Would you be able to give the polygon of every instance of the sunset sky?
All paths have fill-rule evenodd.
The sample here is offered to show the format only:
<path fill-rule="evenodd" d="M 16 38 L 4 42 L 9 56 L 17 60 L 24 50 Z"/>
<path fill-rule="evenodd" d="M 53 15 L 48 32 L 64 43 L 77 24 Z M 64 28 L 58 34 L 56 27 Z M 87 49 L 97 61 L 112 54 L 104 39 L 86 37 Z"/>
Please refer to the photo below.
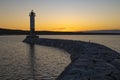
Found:
<path fill-rule="evenodd" d="M 32 9 L 35 11 L 36 15 L 36 30 L 39 31 L 37 30 L 58 31 L 78 31 L 97 30 L 105 30 L 116 29 L 120 29 L 120 0 L 0 0 L 0 28 L 15 29 L 25 30 L 29 30 L 29 13 Z"/>

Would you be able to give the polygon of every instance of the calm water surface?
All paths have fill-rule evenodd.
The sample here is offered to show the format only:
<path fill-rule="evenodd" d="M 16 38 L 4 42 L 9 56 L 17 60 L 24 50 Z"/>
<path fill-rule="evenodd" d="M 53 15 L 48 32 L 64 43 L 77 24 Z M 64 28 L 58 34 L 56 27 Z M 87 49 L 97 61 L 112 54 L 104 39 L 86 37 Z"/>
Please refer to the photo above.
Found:
<path fill-rule="evenodd" d="M 36 45 L 30 45 L 22 42 L 25 38 L 25 36 L 0 36 L 0 80 L 32 80 L 36 79 L 41 80 L 41 79 L 46 80 L 54 80 L 64 69 L 70 62 L 70 59 L 68 53 L 64 51 L 57 49 L 49 47 Z"/>
<path fill-rule="evenodd" d="M 21 36 L 0 36 L 0 80 L 18 80 L 23 79 L 28 80 L 35 79 L 52 80 L 56 78 L 64 69 L 70 62 L 69 54 L 67 52 L 54 48 L 44 46 L 34 45 L 30 45 L 22 42 L 25 38 L 25 36 L 23 35 Z M 115 36 L 111 35 L 74 35 L 41 35 L 38 37 L 45 38 L 63 39 L 76 40 L 89 41 L 102 44 L 111 48 L 116 51 L 120 53 L 120 36 L 118 35 Z"/>

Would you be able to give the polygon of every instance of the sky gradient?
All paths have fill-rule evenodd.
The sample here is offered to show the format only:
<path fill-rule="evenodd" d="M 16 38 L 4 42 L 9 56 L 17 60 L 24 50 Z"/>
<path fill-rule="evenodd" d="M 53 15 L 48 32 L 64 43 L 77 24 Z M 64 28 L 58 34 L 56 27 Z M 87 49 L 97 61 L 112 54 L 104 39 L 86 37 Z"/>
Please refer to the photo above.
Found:
<path fill-rule="evenodd" d="M 116 29 L 120 29 L 120 0 L 0 0 L 0 28 L 16 29 L 25 30 L 29 30 L 29 13 L 32 9 L 35 11 L 36 15 L 36 30 L 39 31 L 37 30 L 58 31 L 78 31 L 97 30 L 105 30 Z"/>

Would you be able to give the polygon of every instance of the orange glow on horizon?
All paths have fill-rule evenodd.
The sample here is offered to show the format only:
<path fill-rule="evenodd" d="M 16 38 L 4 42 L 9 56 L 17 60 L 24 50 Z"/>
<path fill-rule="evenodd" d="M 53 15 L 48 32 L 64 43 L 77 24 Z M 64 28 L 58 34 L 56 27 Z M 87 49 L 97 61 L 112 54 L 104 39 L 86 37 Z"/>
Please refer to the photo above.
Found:
<path fill-rule="evenodd" d="M 101 19 L 100 19 L 92 17 L 81 17 L 83 16 L 78 17 L 74 15 L 71 16 L 71 15 L 57 16 L 57 18 L 46 18 L 39 16 L 39 13 L 37 17 L 36 15 L 36 21 L 35 30 L 38 31 L 61 31 L 61 32 L 65 31 L 69 32 L 72 31 L 70 32 L 74 31 L 72 32 L 81 31 L 97 30 L 105 30 L 116 29 L 120 29 L 120 25 L 119 20 L 118 18 L 113 19 L 115 20 L 109 19 L 110 20 L 103 19 L 105 20 Z M 18 16 L 16 14 L 14 18 L 12 18 L 12 16 L 8 18 L 7 17 L 9 16 L 6 16 L 2 19 L 4 20 L 0 20 L 1 24 L 0 23 L 0 28 L 14 29 L 21 30 L 29 30 L 29 16 L 24 17 L 24 15 Z"/>
<path fill-rule="evenodd" d="M 74 31 L 72 32 L 80 31 L 99 30 L 106 30 L 119 29 L 120 31 L 120 4 L 119 6 L 120 1 L 114 1 L 100 0 L 100 2 L 96 0 L 97 1 L 92 2 L 88 0 L 84 1 L 85 0 L 78 0 L 72 1 L 74 0 L 69 1 L 65 0 L 66 2 L 59 1 L 59 2 L 55 0 L 50 2 L 46 0 L 45 3 L 43 0 L 43 4 L 40 0 L 36 1 L 32 1 L 24 0 L 26 1 L 17 0 L 13 2 L 2 0 L 4 1 L 0 1 L 1 2 L 5 2 L 3 6 L 2 3 L 0 3 L 0 8 L 1 12 L 0 19 L 0 28 L 12 29 L 23 30 L 29 30 L 29 13 L 31 9 L 31 7 L 33 8 L 36 14 L 35 20 L 36 20 L 35 30 L 38 31 Z M 23 6 L 19 5 L 19 2 L 24 4 Z M 31 3 L 29 4 L 26 3 Z M 32 6 L 30 5 L 33 4 Z M 102 4 L 104 5 L 101 5 Z"/>

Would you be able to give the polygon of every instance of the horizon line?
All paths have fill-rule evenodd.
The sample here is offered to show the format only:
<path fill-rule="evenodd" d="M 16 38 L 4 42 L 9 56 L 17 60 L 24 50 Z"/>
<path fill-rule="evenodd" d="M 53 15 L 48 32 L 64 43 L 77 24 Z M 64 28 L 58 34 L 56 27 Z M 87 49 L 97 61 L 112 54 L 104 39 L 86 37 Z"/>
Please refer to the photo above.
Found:
<path fill-rule="evenodd" d="M 111 31 L 112 30 L 119 31 L 120 29 L 104 29 L 100 30 L 90 30 L 78 31 L 61 31 L 55 30 L 57 31 L 47 30 L 37 30 L 35 31 L 48 32 L 83 32 L 96 31 Z M 0 29 L 13 30 L 28 31 L 31 31 L 29 30 L 17 29 L 4 28 L 0 28 Z"/>

